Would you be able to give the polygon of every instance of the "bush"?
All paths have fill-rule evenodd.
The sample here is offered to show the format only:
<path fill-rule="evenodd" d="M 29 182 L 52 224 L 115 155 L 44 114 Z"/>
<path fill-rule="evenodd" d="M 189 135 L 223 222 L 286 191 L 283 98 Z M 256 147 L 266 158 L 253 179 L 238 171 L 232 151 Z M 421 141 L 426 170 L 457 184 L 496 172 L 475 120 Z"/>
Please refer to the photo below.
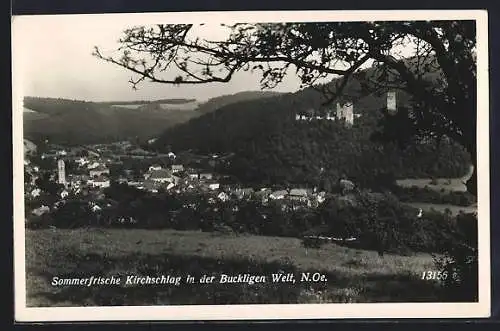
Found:
<path fill-rule="evenodd" d="M 443 256 L 435 258 L 436 265 L 442 272 L 446 272 L 448 276 L 443 282 L 444 294 L 449 301 L 459 301 L 478 302 L 478 246 L 477 217 L 472 214 L 459 214 L 456 219 L 456 225 L 455 240 L 449 242 L 449 245 L 444 249 Z"/>
<path fill-rule="evenodd" d="M 31 229 L 42 229 L 47 228 L 52 225 L 53 221 L 49 213 L 46 214 L 42 214 L 41 216 L 31 215 L 27 216 L 25 222 L 25 224 L 26 228 Z"/>
<path fill-rule="evenodd" d="M 418 209 L 402 204 L 392 193 L 374 193 L 364 191 L 357 195 L 354 203 L 347 204 L 341 199 L 333 199 L 324 205 L 320 213 L 323 220 L 328 226 L 328 235 L 345 238 L 350 237 L 358 238 L 360 248 L 377 250 L 381 254 L 388 252 L 406 253 L 410 251 L 438 252 L 443 250 L 452 237 L 453 229 L 452 219 L 450 215 L 437 212 L 426 212 L 423 218 L 417 218 Z"/>

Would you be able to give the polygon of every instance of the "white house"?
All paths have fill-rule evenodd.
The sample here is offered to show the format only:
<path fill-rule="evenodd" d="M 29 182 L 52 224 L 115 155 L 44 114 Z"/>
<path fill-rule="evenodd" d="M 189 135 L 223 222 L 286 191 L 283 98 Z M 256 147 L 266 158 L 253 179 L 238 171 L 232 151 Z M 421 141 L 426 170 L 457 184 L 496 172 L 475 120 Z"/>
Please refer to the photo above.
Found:
<path fill-rule="evenodd" d="M 198 173 L 189 173 L 188 176 L 189 179 L 194 180 L 198 179 L 199 177 Z"/>
<path fill-rule="evenodd" d="M 61 198 L 64 199 L 69 195 L 69 192 L 67 190 L 63 190 L 60 194 Z"/>
<path fill-rule="evenodd" d="M 308 196 L 308 192 L 306 189 L 302 189 L 294 188 L 296 189 L 291 189 L 289 194 L 288 197 L 292 200 L 300 201 L 304 202 L 307 200 Z"/>
<path fill-rule="evenodd" d="M 210 173 L 200 173 L 199 175 L 199 179 L 211 180 L 213 177 L 214 176 Z"/>
<path fill-rule="evenodd" d="M 210 183 L 208 186 L 210 190 L 216 190 L 220 188 L 220 184 L 218 183 Z"/>
<path fill-rule="evenodd" d="M 321 203 L 325 202 L 326 198 L 326 192 L 319 192 L 316 197 L 317 201 L 317 202 L 321 204 Z"/>
<path fill-rule="evenodd" d="M 37 215 L 35 216 L 40 216 L 50 211 L 50 208 L 48 206 L 44 205 L 42 205 L 42 206 L 33 210 L 32 209 L 32 214 Z"/>
<path fill-rule="evenodd" d="M 32 197 L 36 197 L 40 196 L 41 192 L 41 189 L 37 188 L 34 189 L 30 192 L 32 193 L 30 193 Z"/>
<path fill-rule="evenodd" d="M 166 188 L 168 190 L 173 189 L 171 188 L 175 187 L 175 184 L 173 183 L 169 183 Z"/>
<path fill-rule="evenodd" d="M 172 165 L 171 170 L 173 174 L 178 173 L 184 171 L 184 169 L 183 165 Z"/>
<path fill-rule="evenodd" d="M 158 165 L 151 165 L 149 168 L 149 172 L 151 172 L 162 169 L 162 166 Z"/>
<path fill-rule="evenodd" d="M 89 163 L 89 161 L 82 157 L 79 158 L 74 161 L 80 166 L 83 166 Z"/>
<path fill-rule="evenodd" d="M 108 168 L 103 165 L 99 165 L 98 167 L 91 169 L 89 173 L 90 175 L 90 177 L 101 176 L 107 174 L 108 176 L 110 172 Z"/>
<path fill-rule="evenodd" d="M 169 182 L 173 182 L 174 180 L 170 171 L 166 169 L 158 169 L 160 170 L 155 170 L 151 171 L 148 177 L 150 180 L 161 183 Z"/>
<path fill-rule="evenodd" d="M 87 165 L 87 169 L 92 170 L 90 169 L 94 169 L 100 166 L 100 163 L 98 162 L 92 162 L 94 163 L 90 163 Z"/>
<path fill-rule="evenodd" d="M 103 176 L 99 176 L 96 178 L 92 178 L 88 180 L 88 184 L 93 186 L 94 187 L 98 187 L 105 188 L 110 186 L 110 182 L 108 178 Z"/>
<path fill-rule="evenodd" d="M 95 212 L 101 211 L 102 209 L 99 205 L 95 204 L 91 207 L 91 209 L 94 213 Z"/>
<path fill-rule="evenodd" d="M 277 200 L 284 199 L 288 194 L 289 193 L 285 190 L 278 190 L 280 191 L 276 191 L 270 194 L 269 197 L 270 199 Z"/>
<path fill-rule="evenodd" d="M 224 192 L 220 192 L 217 197 L 222 201 L 225 202 L 229 200 L 229 198 L 230 198 L 228 194 Z"/>

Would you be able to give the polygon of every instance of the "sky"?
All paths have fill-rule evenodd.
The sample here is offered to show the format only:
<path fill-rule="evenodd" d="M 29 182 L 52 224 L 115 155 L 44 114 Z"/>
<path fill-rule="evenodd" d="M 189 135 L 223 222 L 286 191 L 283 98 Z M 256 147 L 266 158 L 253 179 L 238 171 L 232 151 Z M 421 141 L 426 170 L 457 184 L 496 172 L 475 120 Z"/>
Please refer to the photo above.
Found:
<path fill-rule="evenodd" d="M 201 101 L 217 96 L 239 92 L 260 89 L 258 75 L 247 72 L 236 73 L 230 83 L 214 83 L 195 86 L 175 86 L 164 84 L 144 82 L 134 91 L 128 81 L 134 75 L 125 69 L 98 59 L 91 54 L 95 46 L 99 46 L 104 54 L 116 50 L 119 45 L 117 41 L 123 34 L 123 30 L 132 25 L 128 19 L 111 19 L 109 15 L 77 15 L 60 15 L 56 16 L 35 16 L 14 18 L 13 25 L 13 63 L 20 81 L 19 87 L 25 96 L 55 97 L 93 101 L 109 101 L 150 100 L 168 98 L 192 98 Z M 291 74 L 275 91 L 290 92 L 296 91 L 299 87 L 298 79 Z M 214 27 L 219 26 L 214 24 L 203 27 L 202 34 L 207 37 L 220 37 L 221 33 Z"/>
<path fill-rule="evenodd" d="M 12 20 L 13 46 L 13 74 L 15 95 L 65 98 L 92 101 L 114 101 L 147 100 L 170 98 L 187 98 L 202 101 L 218 96 L 260 89 L 259 75 L 248 72 L 237 72 L 229 83 L 215 83 L 189 86 L 185 85 L 175 86 L 166 84 L 142 82 L 138 90 L 133 90 L 129 82 L 133 74 L 125 69 L 98 59 L 91 54 L 96 45 L 106 55 L 119 47 L 118 40 L 123 34 L 124 29 L 139 25 L 193 23 L 207 23 L 199 32 L 201 36 L 216 40 L 222 38 L 220 23 L 229 24 L 239 22 L 274 22 L 278 21 L 301 22 L 396 20 L 442 19 L 444 14 L 439 11 L 412 11 L 404 12 L 376 11 L 337 11 L 269 12 L 248 12 L 174 13 L 75 15 L 54 15 L 16 16 Z M 273 91 L 296 92 L 300 87 L 297 75 L 291 74 Z M 455 11 L 450 13 L 455 19 L 466 18 L 470 19 L 471 13 Z M 408 56 L 412 53 L 411 48 L 402 49 L 402 56 Z"/>

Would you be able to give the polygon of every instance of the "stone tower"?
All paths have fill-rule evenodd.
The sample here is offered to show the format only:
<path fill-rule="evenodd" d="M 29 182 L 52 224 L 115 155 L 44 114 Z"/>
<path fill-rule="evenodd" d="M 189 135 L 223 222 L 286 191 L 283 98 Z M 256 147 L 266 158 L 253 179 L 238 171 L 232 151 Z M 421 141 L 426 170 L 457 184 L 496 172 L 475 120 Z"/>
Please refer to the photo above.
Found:
<path fill-rule="evenodd" d="M 58 161 L 58 183 L 63 185 L 65 186 L 67 185 L 66 180 L 65 169 L 65 165 L 64 160 L 60 159 Z"/>
<path fill-rule="evenodd" d="M 346 123 L 346 125 L 352 125 L 354 121 L 353 103 L 348 102 L 343 104 L 337 103 L 337 118 L 340 119 L 344 119 Z"/>
<path fill-rule="evenodd" d="M 390 115 L 394 115 L 397 111 L 397 105 L 396 92 L 392 91 L 388 92 L 387 93 L 387 110 Z"/>

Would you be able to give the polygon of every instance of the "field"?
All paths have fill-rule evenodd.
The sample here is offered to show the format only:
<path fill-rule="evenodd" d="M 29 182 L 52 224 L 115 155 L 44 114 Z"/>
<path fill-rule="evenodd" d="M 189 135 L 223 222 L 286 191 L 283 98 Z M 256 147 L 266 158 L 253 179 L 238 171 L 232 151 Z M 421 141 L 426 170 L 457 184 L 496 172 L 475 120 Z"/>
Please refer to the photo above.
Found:
<path fill-rule="evenodd" d="M 465 192 L 467 189 L 461 178 L 443 179 L 438 179 L 434 181 L 430 178 L 424 179 L 426 178 L 421 178 L 417 179 L 405 179 L 397 180 L 397 184 L 402 187 L 411 187 L 416 186 L 420 188 L 424 188 L 427 187 L 434 190 L 440 191 L 443 189 L 446 191 L 452 191 Z"/>
<path fill-rule="evenodd" d="M 477 211 L 477 206 L 475 205 L 465 207 L 461 206 L 454 205 L 448 204 L 437 204 L 417 202 L 408 202 L 406 204 L 416 208 L 420 208 L 424 211 L 428 211 L 433 210 L 443 213 L 448 209 L 451 213 L 454 216 L 458 215 L 461 211 L 465 213 L 473 213 Z"/>
<path fill-rule="evenodd" d="M 50 230 L 26 230 L 26 248 L 27 306 L 78 306 L 200 304 L 271 303 L 364 302 L 412 302 L 441 301 L 438 283 L 418 279 L 424 270 L 434 270 L 432 257 L 427 254 L 417 254 L 409 256 L 385 255 L 380 258 L 376 252 L 360 250 L 328 244 L 318 249 L 304 249 L 299 239 L 241 235 L 220 234 L 191 231 L 159 230 L 98 229 Z M 319 272 L 327 276 L 327 282 L 314 283 L 280 284 L 269 282 L 265 284 L 200 284 L 124 286 L 64 287 L 53 287 L 51 283 L 52 277 L 70 278 L 74 277 L 144 275 L 193 276 L 244 273 L 268 275 L 280 271 L 293 273 L 299 276 L 301 272 Z"/>
<path fill-rule="evenodd" d="M 467 190 L 465 183 L 472 175 L 473 171 L 473 167 L 471 166 L 468 172 L 463 176 L 459 178 L 439 178 L 434 180 L 430 178 L 422 178 L 410 179 L 412 178 L 404 179 L 400 179 L 396 181 L 398 186 L 405 187 L 411 187 L 416 186 L 420 188 L 423 188 L 427 187 L 434 190 L 438 191 L 445 190 L 443 191 L 460 192 L 466 192 Z"/>
<path fill-rule="evenodd" d="M 439 178 L 433 180 L 429 178 L 405 179 L 396 180 L 397 185 L 410 188 L 415 186 L 421 188 L 428 188 L 439 192 L 443 191 L 450 192 L 466 192 L 467 188 L 465 184 L 472 175 L 473 171 L 473 167 L 471 166 L 468 172 L 463 177 L 457 178 Z M 413 202 L 405 203 L 416 208 L 420 208 L 425 211 L 435 210 L 439 212 L 443 212 L 447 209 L 455 216 L 462 211 L 466 213 L 472 213 L 477 211 L 477 205 L 475 204 L 467 207 L 448 204 L 437 204 L 413 201 Z"/>

